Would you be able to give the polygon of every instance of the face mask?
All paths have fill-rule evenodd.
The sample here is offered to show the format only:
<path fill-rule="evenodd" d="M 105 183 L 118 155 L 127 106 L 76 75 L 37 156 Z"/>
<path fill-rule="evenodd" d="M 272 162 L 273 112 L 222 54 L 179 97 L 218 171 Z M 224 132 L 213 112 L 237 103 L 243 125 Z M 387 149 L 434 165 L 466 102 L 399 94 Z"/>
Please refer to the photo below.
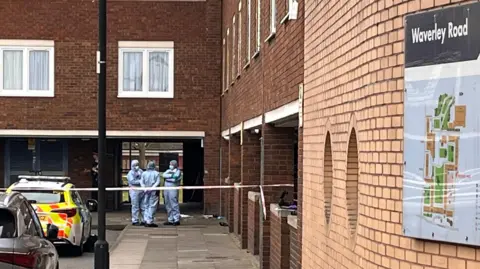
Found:
<path fill-rule="evenodd" d="M 134 168 L 135 170 L 139 170 L 139 166 L 135 166 Z"/>
<path fill-rule="evenodd" d="M 170 170 L 173 170 L 174 168 L 173 164 L 172 166 L 171 164 L 169 167 Z"/>

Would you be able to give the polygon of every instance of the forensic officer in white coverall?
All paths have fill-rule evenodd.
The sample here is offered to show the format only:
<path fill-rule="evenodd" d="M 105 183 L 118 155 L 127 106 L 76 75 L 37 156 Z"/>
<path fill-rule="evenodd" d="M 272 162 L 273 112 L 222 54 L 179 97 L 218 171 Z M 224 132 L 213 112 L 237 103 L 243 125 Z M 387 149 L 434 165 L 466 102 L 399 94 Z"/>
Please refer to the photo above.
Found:
<path fill-rule="evenodd" d="M 140 209 L 142 205 L 143 195 L 144 192 L 141 190 L 135 190 L 131 189 L 129 192 L 131 203 L 132 224 L 136 226 L 141 225 L 140 220 L 139 222 Z M 131 163 L 131 169 L 127 175 L 128 185 L 131 187 L 141 187 L 140 182 L 143 171 L 140 169 L 138 160 L 133 160 Z M 144 219 L 145 212 L 142 212 Z"/>
<path fill-rule="evenodd" d="M 143 206 L 145 222 L 145 227 L 158 227 L 158 224 L 153 223 L 154 219 L 154 215 L 156 211 L 158 203 L 158 197 L 155 190 L 144 190 Z M 147 170 L 143 172 L 140 181 L 141 187 L 152 187 L 154 188 L 159 186 L 160 182 L 160 174 L 155 169 L 156 167 L 154 162 L 150 161 L 147 166 Z"/>
<path fill-rule="evenodd" d="M 180 225 L 180 214 L 178 198 L 178 189 L 173 189 L 171 190 L 164 190 L 165 205 L 167 210 L 168 220 L 163 225 L 171 225 L 175 226 Z M 181 172 L 178 168 L 177 161 L 173 160 L 169 164 L 169 169 L 163 173 L 163 177 L 165 180 L 165 187 L 176 187 L 180 185 Z"/>

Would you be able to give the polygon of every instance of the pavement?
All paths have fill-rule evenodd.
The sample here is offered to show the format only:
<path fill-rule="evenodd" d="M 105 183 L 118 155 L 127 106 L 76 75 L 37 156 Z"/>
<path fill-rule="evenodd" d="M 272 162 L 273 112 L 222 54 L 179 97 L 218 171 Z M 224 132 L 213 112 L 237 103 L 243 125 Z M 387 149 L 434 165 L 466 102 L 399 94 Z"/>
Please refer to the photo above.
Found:
<path fill-rule="evenodd" d="M 110 269 L 222 269 L 226 268 L 233 269 L 252 269 L 257 268 L 253 265 L 252 258 L 243 250 L 239 249 L 230 236 L 227 228 L 221 226 L 217 224 L 203 225 L 188 224 L 183 226 L 171 227 L 148 228 L 128 226 L 122 233 L 122 236 L 117 246 L 110 255 Z"/>
<path fill-rule="evenodd" d="M 61 269 L 90 269 L 94 268 L 94 253 L 84 253 L 81 257 L 77 257 L 71 256 L 71 253 L 67 249 L 63 250 L 59 249 L 60 260 L 59 264 Z M 106 237 L 107 241 L 111 247 L 114 244 L 121 233 L 121 231 L 107 230 Z M 96 231 L 92 231 L 92 232 L 96 234 Z"/>
<path fill-rule="evenodd" d="M 197 206 L 181 205 L 181 211 L 183 215 L 182 225 L 175 227 L 161 225 L 157 228 L 131 227 L 130 211 L 108 212 L 106 221 L 107 229 L 107 240 L 110 246 L 110 269 L 218 269 L 222 268 L 237 269 L 256 269 L 253 257 L 244 250 L 239 249 L 228 232 L 228 227 L 219 226 L 219 223 L 225 220 L 203 216 Z M 80 257 L 73 257 L 61 252 L 60 269 L 93 269 L 94 253 L 85 253 Z M 161 224 L 166 218 L 163 208 L 160 207 L 156 215 L 156 223 Z M 92 213 L 93 217 L 93 227 L 96 228 L 97 218 L 96 213 Z"/>

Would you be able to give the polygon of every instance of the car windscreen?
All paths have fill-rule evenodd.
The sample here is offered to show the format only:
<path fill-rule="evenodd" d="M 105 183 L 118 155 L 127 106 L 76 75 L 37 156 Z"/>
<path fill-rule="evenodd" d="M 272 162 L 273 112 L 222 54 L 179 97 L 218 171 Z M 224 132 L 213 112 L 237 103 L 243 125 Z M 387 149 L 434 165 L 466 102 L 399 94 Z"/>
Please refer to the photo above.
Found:
<path fill-rule="evenodd" d="M 15 235 L 16 228 L 16 224 L 14 214 L 10 211 L 6 209 L 0 209 L 0 238 L 13 238 Z"/>
<path fill-rule="evenodd" d="M 65 202 L 64 193 L 63 191 L 53 190 L 33 190 L 15 189 L 15 191 L 17 191 L 21 193 L 26 199 L 32 203 L 37 204 L 49 204 L 60 203 Z"/>

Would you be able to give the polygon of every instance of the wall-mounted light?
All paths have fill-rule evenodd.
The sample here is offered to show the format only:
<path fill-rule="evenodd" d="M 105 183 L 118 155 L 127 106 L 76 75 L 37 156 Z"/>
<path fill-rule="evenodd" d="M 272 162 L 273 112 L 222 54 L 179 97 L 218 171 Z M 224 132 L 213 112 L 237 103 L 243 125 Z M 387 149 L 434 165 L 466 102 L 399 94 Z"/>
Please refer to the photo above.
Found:
<path fill-rule="evenodd" d="M 254 133 L 258 134 L 260 131 L 259 129 L 254 129 Z"/>

